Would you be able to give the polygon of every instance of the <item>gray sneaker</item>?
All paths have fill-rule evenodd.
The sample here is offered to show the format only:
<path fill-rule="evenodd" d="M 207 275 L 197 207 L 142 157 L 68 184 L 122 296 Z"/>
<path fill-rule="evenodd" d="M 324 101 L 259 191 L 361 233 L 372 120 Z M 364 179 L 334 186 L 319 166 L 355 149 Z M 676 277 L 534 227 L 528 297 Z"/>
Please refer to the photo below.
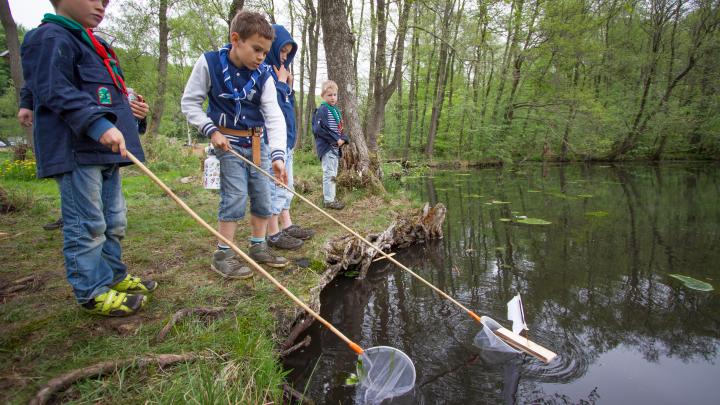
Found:
<path fill-rule="evenodd" d="M 261 264 L 264 264 L 271 267 L 280 268 L 287 266 L 290 262 L 285 258 L 277 255 L 269 249 L 267 242 L 263 242 L 251 246 L 249 251 L 249 255 L 252 259 Z"/>
<path fill-rule="evenodd" d="M 303 244 L 303 241 L 288 234 L 284 231 L 281 231 L 275 241 L 270 237 L 267 238 L 267 244 L 271 247 L 276 249 L 293 250 L 300 248 Z"/>
<path fill-rule="evenodd" d="M 285 228 L 283 232 L 293 237 L 301 240 L 305 240 L 309 239 L 313 236 L 315 232 L 310 229 L 302 228 L 298 225 L 294 224 L 286 228 Z"/>
<path fill-rule="evenodd" d="M 253 276 L 253 271 L 238 260 L 235 256 L 235 252 L 230 249 L 223 250 L 218 248 L 213 254 L 211 269 L 225 278 L 242 279 L 248 278 Z"/>
<path fill-rule="evenodd" d="M 337 200 L 333 201 L 324 203 L 324 207 L 327 208 L 338 210 L 342 210 L 344 208 L 344 204 L 341 202 Z"/>

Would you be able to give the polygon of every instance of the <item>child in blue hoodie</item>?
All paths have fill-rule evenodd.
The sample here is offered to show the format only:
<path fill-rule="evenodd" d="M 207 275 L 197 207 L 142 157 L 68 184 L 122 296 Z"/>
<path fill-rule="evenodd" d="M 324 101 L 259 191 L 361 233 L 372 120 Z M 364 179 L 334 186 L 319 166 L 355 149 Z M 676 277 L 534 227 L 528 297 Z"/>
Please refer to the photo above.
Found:
<path fill-rule="evenodd" d="M 266 58 L 265 63 L 273 67 L 272 75 L 275 80 L 278 102 L 285 118 L 287 130 L 287 145 L 285 165 L 289 187 L 293 190 L 293 151 L 296 139 L 295 98 L 293 88 L 293 76 L 290 68 L 298 47 L 288 31 L 281 25 L 273 24 L 275 36 L 271 49 Z M 280 249 L 297 249 L 303 245 L 303 240 L 308 240 L 315 232 L 311 230 L 303 228 L 293 223 L 289 211 L 293 194 L 282 187 L 273 183 L 272 188 L 272 215 L 268 223 L 268 244 L 272 247 Z"/>

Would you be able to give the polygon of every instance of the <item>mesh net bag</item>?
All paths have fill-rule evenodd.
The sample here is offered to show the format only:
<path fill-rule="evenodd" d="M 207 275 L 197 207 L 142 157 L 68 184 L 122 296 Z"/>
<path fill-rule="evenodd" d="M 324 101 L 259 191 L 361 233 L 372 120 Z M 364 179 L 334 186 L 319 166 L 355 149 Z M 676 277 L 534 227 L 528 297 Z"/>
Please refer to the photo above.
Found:
<path fill-rule="evenodd" d="M 486 316 L 482 316 L 481 321 L 483 328 L 475 337 L 473 343 L 475 346 L 483 350 L 510 353 L 522 353 L 510 346 L 495 335 L 494 331 L 503 327 L 498 322 Z"/>
<path fill-rule="evenodd" d="M 410 358 L 400 350 L 386 346 L 377 346 L 365 350 L 358 358 L 357 373 L 360 383 L 358 393 L 360 403 L 377 404 L 386 399 L 405 394 L 414 387 L 416 376 L 415 368 Z"/>

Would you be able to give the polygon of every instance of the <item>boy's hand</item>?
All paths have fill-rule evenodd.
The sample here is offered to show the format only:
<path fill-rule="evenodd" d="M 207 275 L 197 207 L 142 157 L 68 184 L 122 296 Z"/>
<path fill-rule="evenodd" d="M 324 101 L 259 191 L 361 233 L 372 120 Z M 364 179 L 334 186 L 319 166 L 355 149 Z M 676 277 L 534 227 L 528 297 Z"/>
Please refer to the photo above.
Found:
<path fill-rule="evenodd" d="M 137 95 L 137 100 L 130 101 L 130 106 L 134 117 L 139 120 L 145 119 L 149 111 L 149 106 L 141 95 Z"/>
<path fill-rule="evenodd" d="M 291 80 L 290 82 L 292 76 L 290 71 L 286 69 L 284 65 L 281 65 L 280 69 L 276 68 L 278 67 L 273 66 L 273 68 L 278 78 L 278 81 L 291 85 Z"/>
<path fill-rule="evenodd" d="M 345 144 L 345 141 L 343 139 L 339 139 L 337 143 L 338 143 L 338 147 L 340 147 Z"/>
<path fill-rule="evenodd" d="M 216 148 L 226 151 L 230 150 L 230 145 L 228 139 L 221 133 L 219 131 L 215 131 L 211 136 L 211 144 Z"/>
<path fill-rule="evenodd" d="M 287 186 L 287 173 L 285 168 L 285 164 L 283 160 L 276 160 L 272 162 L 272 168 L 274 172 L 276 180 L 277 181 Z"/>
<path fill-rule="evenodd" d="M 121 132 L 116 128 L 114 127 L 109 129 L 100 137 L 99 142 L 109 148 L 114 152 L 119 152 L 122 157 L 125 158 L 127 157 L 127 152 L 124 138 Z"/>
<path fill-rule="evenodd" d="M 33 110 L 32 110 L 25 108 L 20 108 L 18 111 L 17 117 L 20 124 L 24 127 L 28 127 L 32 126 L 33 122 Z"/>

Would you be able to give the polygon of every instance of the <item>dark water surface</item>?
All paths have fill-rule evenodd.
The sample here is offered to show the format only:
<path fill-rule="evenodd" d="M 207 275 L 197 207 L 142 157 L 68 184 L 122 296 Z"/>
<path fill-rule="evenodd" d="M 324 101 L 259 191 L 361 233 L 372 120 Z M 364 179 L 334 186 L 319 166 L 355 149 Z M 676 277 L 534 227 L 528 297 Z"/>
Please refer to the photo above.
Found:
<path fill-rule="evenodd" d="M 444 171 L 405 180 L 405 185 L 417 199 L 446 204 L 445 239 L 398 253 L 397 259 L 477 313 L 490 316 L 507 327 L 506 302 L 518 292 L 522 295 L 532 340 L 560 354 L 549 366 L 525 355 L 497 361 L 471 344 L 480 327 L 469 316 L 400 269 L 383 262 L 375 263 L 365 281 L 340 277 L 322 293 L 322 315 L 362 347 L 389 345 L 404 351 L 416 363 L 417 383 L 413 392 L 385 403 L 414 404 L 461 403 L 498 403 L 699 404 L 720 402 L 720 295 L 720 166 L 709 164 L 669 164 L 657 166 L 619 165 L 524 166 L 519 170 Z M 355 388 L 342 386 L 357 358 L 336 336 L 316 324 L 308 330 L 313 344 L 285 361 L 295 387 L 320 403 L 354 403 Z M 715 292 L 693 291 L 667 276 L 674 272 L 712 283 Z M 499 220 L 513 215 L 540 218 L 553 223 L 549 225 L 520 225 Z M 487 204 L 494 200 L 511 204 Z"/>

